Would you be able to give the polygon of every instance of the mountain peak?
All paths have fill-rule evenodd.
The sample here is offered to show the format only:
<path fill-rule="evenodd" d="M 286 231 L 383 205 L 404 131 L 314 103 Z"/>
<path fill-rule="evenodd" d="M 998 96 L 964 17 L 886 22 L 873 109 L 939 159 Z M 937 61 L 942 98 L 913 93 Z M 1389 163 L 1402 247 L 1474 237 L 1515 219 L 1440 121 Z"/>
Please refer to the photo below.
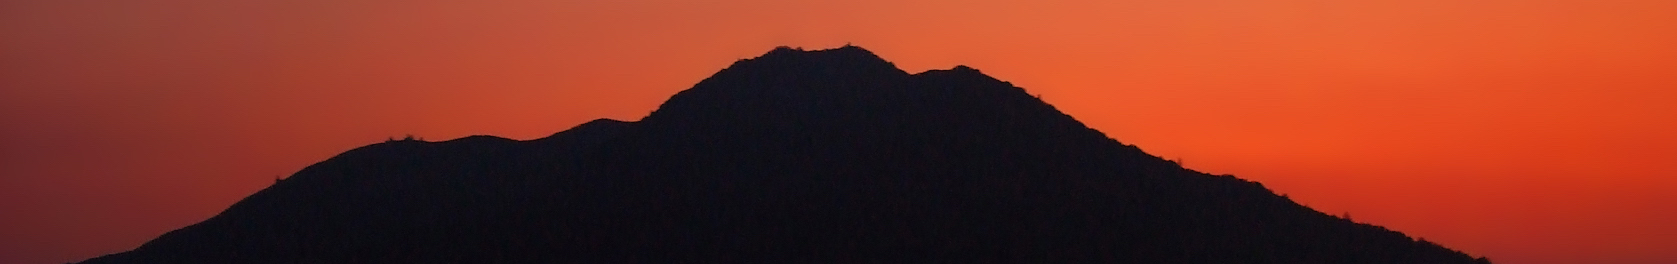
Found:
<path fill-rule="evenodd" d="M 893 64 L 863 47 L 848 45 L 832 49 L 810 50 L 785 46 L 780 46 L 758 57 L 740 60 L 718 74 L 723 75 L 733 72 L 752 72 L 782 70 L 822 71 L 831 72 L 893 72 L 905 74 Z"/>
<path fill-rule="evenodd" d="M 863 105 L 901 98 L 903 85 L 910 75 L 872 52 L 860 47 L 849 45 L 833 49 L 811 50 L 781 46 L 757 57 L 738 61 L 692 87 L 673 96 L 645 120 L 663 119 L 671 115 L 700 114 L 752 115 L 767 113 L 771 114 L 828 115 L 863 107 Z"/>
<path fill-rule="evenodd" d="M 813 51 L 781 46 L 755 58 L 741 60 L 688 89 L 673 96 L 644 120 L 650 125 L 684 130 L 729 133 L 738 128 L 766 122 L 782 124 L 788 127 L 827 127 L 834 128 L 878 126 L 887 123 L 932 118 L 923 114 L 951 115 L 939 121 L 920 120 L 937 123 L 965 123 L 977 127 L 995 127 L 999 129 L 1036 129 L 1032 128 L 999 128 L 1003 126 L 1039 126 L 1094 131 L 1018 87 L 984 74 L 970 66 L 960 65 L 948 69 L 909 74 L 864 48 L 849 45 L 837 48 Z"/>
<path fill-rule="evenodd" d="M 813 50 L 806 50 L 801 47 L 778 46 L 769 52 L 758 58 L 785 56 L 816 56 L 839 57 L 849 57 L 867 59 L 884 60 L 872 52 L 862 47 L 847 44 L 837 48 Z"/>

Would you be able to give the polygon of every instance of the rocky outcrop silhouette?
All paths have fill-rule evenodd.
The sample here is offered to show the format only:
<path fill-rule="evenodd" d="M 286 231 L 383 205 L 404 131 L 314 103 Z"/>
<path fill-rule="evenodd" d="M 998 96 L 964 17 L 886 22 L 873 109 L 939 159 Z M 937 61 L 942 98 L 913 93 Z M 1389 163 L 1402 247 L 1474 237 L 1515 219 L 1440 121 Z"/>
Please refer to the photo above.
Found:
<path fill-rule="evenodd" d="M 810 51 L 781 47 L 756 58 L 742 60 L 674 96 L 639 122 L 599 119 L 541 139 L 521 141 L 480 135 L 441 142 L 395 140 L 358 148 L 313 165 L 242 200 L 208 220 L 163 235 L 131 251 L 90 259 L 83 263 L 1488 263 L 1401 233 L 1324 214 L 1277 195 L 1256 182 L 1193 171 L 1114 140 L 1010 84 L 965 66 L 910 74 L 860 47 L 847 47 Z"/>

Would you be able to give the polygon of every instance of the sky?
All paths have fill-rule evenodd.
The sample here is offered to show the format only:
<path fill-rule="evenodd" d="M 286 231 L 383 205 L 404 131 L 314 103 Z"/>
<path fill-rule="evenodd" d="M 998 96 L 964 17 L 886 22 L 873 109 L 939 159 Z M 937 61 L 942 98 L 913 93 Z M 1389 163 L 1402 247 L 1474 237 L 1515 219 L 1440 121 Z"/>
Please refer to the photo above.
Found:
<path fill-rule="evenodd" d="M 410 134 L 434 141 L 483 134 L 519 139 L 540 138 L 596 118 L 638 120 L 672 95 L 734 62 L 782 46 L 818 49 L 854 44 L 871 50 L 910 72 L 967 65 L 1027 90 L 1107 135 L 1200 171 L 1248 178 L 1321 211 L 1383 226 L 1501 263 L 1677 263 L 1677 123 L 1677 35 L 1677 0 L 1370 0 L 843 1 L 229 0 L 0 0 L 0 263 L 63 263 L 131 249 L 163 233 L 206 219 L 279 178 L 346 150 Z"/>

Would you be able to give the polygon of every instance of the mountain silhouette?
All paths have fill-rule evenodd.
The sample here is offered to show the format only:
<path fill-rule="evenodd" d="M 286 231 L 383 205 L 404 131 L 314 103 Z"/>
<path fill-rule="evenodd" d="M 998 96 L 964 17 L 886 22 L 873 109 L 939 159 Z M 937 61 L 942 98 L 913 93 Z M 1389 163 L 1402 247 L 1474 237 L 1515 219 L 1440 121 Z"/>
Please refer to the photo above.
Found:
<path fill-rule="evenodd" d="M 167 233 L 131 251 L 94 258 L 82 263 L 1485 263 L 1489 262 L 1390 230 L 1321 213 L 1277 195 L 1256 182 L 1193 171 L 1108 137 L 1014 86 L 964 66 L 910 74 L 860 47 L 810 51 L 781 47 L 756 58 L 742 60 L 674 96 L 639 122 L 599 119 L 544 138 L 522 141 L 479 135 L 441 142 L 395 140 L 354 149 L 313 165 L 242 200 L 208 220 Z"/>

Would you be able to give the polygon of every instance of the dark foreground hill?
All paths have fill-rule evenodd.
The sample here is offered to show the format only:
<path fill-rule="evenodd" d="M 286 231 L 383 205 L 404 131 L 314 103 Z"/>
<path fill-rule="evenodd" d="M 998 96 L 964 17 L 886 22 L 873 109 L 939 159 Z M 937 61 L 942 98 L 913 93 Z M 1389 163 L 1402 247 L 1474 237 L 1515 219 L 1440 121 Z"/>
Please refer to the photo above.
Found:
<path fill-rule="evenodd" d="M 237 203 L 213 218 L 166 234 L 134 250 L 92 259 L 84 263 L 1483 263 L 1487 261 L 1376 226 L 1351 222 L 1306 208 L 1251 181 L 1191 171 L 1104 136 L 1016 87 L 966 67 L 909 74 L 861 48 L 808 51 L 780 48 L 758 58 L 742 60 L 673 97 L 639 123 L 599 119 L 545 138 L 523 142 L 481 135 L 442 142 L 402 140 L 361 147 L 316 164 Z"/>

